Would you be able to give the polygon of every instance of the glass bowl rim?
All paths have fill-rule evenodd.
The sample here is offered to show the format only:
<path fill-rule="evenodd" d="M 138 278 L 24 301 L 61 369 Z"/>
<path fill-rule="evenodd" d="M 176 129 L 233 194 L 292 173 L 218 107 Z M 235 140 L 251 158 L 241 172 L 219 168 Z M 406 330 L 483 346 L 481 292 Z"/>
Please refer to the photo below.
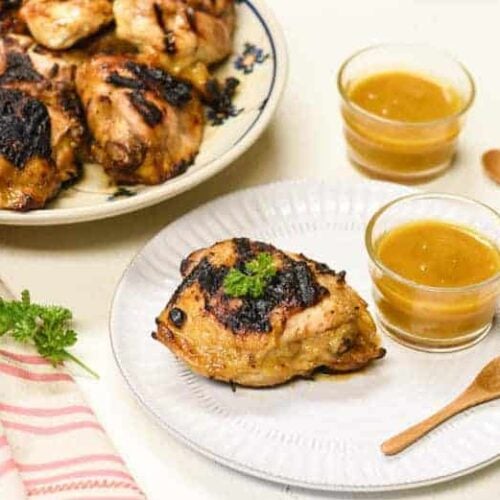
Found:
<path fill-rule="evenodd" d="M 367 46 L 358 50 L 349 56 L 341 65 L 337 73 L 337 88 L 343 103 L 348 107 L 364 116 L 376 121 L 390 125 L 397 125 L 412 128 L 417 128 L 433 126 L 455 120 L 464 115 L 471 107 L 475 100 L 476 94 L 476 85 L 471 73 L 463 63 L 445 50 L 439 49 L 426 44 L 408 43 L 382 43 Z M 457 65 L 459 69 L 463 72 L 470 86 L 470 95 L 468 99 L 460 109 L 451 115 L 445 117 L 432 120 L 417 122 L 412 122 L 387 118 L 382 117 L 366 110 L 349 99 L 342 83 L 342 78 L 347 67 L 354 59 L 361 55 L 376 49 L 391 48 L 391 47 L 404 48 L 421 48 L 435 52 L 447 58 Z"/>
<path fill-rule="evenodd" d="M 500 213 L 488 205 L 472 198 L 455 194 L 436 192 L 428 192 L 426 193 L 414 193 L 396 198 L 384 205 L 375 212 L 370 219 L 365 229 L 365 246 L 370 260 L 379 270 L 393 279 L 415 289 L 431 292 L 447 293 L 468 292 L 483 288 L 500 280 L 500 270 L 493 276 L 480 282 L 469 285 L 462 286 L 444 287 L 423 285 L 402 276 L 389 268 L 382 263 L 375 254 L 374 247 L 372 240 L 372 234 L 376 223 L 383 214 L 389 209 L 400 203 L 410 200 L 427 199 L 445 199 L 458 201 L 471 205 L 475 205 L 491 213 L 492 216 L 497 219 L 500 226 Z"/>

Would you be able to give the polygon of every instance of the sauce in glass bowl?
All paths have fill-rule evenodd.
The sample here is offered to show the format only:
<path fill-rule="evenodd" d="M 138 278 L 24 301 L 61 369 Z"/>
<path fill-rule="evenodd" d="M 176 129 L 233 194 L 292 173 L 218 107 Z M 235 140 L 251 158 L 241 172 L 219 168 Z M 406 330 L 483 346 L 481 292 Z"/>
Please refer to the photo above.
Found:
<path fill-rule="evenodd" d="M 496 246 L 476 232 L 464 227 L 437 220 L 421 220 L 401 225 L 382 235 L 375 244 L 375 252 L 381 262 L 388 268 L 405 278 L 422 285 L 437 287 L 459 287 L 476 284 L 486 280 L 500 272 L 500 253 Z"/>
<path fill-rule="evenodd" d="M 353 84 L 348 93 L 351 102 L 371 113 L 387 119 L 416 123 L 437 120 L 451 116 L 459 110 L 462 104 L 462 100 L 458 92 L 452 87 L 430 79 L 423 75 L 407 72 L 396 71 L 378 73 L 367 77 Z"/>
<path fill-rule="evenodd" d="M 402 343 L 423 350 L 453 350 L 471 345 L 485 336 L 491 326 L 500 293 L 500 216 L 492 209 L 468 199 L 450 195 L 431 194 L 410 195 L 389 204 L 374 215 L 367 227 L 366 240 L 370 261 L 370 271 L 373 283 L 373 292 L 379 322 L 386 333 Z"/>
<path fill-rule="evenodd" d="M 418 46 L 389 44 L 367 48 L 355 54 L 342 65 L 338 75 L 338 87 L 342 99 L 341 106 L 348 157 L 358 166 L 370 174 L 391 180 L 412 181 L 431 177 L 445 170 L 452 163 L 466 112 L 473 102 L 475 91 L 471 76 L 462 65 L 447 55 L 426 47 Z"/>

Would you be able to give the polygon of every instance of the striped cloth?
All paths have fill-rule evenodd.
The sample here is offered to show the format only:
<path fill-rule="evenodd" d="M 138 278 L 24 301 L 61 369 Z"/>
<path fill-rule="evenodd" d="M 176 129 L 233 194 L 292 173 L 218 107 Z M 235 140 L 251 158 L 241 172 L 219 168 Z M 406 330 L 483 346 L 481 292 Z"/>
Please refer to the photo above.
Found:
<path fill-rule="evenodd" d="M 118 456 L 104 430 L 87 404 L 72 376 L 62 370 L 54 368 L 34 352 L 26 348 L 17 346 L 2 337 L 0 344 L 0 500 L 36 499 L 43 500 L 142 500 L 146 498 L 134 481 L 122 459 Z"/>

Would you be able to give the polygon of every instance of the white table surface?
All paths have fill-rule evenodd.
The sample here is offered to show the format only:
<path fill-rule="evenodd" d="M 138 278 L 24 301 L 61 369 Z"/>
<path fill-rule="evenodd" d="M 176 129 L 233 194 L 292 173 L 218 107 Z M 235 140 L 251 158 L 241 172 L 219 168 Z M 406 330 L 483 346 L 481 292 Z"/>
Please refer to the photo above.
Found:
<path fill-rule="evenodd" d="M 74 311 L 82 337 L 75 350 L 101 374 L 101 381 L 82 380 L 82 385 L 93 407 L 150 500 L 177 499 L 224 500 L 337 498 L 476 500 L 500 498 L 500 463 L 467 477 L 449 483 L 412 491 L 378 495 L 320 494 L 272 484 L 250 478 L 213 463 L 184 447 L 158 427 L 136 403 L 116 368 L 108 338 L 108 315 L 114 288 L 126 265 L 140 248 L 166 224 L 193 208 L 221 194 L 245 187 L 282 179 L 313 177 L 337 182 L 362 177 L 345 160 L 334 74 L 344 58 L 357 49 L 376 42 L 392 41 L 425 42 L 451 50 L 469 67 L 478 82 L 478 96 L 465 131 L 457 163 L 451 172 L 421 188 L 472 195 L 500 209 L 500 189 L 482 174 L 479 156 L 489 147 L 500 146 L 500 66 L 497 45 L 500 2 L 493 0 L 320 0 L 268 0 L 283 26 L 289 44 L 290 70 L 288 86 L 278 113 L 269 128 L 255 146 L 223 173 L 190 192 L 152 208 L 111 220 L 52 228 L 28 228 L 0 227 L 0 257 L 2 278 L 17 292 L 28 286 L 36 299 L 65 304 Z"/>

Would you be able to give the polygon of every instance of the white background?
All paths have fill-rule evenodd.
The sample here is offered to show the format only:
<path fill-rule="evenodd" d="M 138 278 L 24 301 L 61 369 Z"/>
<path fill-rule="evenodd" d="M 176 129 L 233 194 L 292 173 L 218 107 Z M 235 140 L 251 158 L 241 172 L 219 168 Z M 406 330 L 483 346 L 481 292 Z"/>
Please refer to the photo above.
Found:
<path fill-rule="evenodd" d="M 99 382 L 83 380 L 82 384 L 90 402 L 150 500 L 215 499 L 228 500 L 338 498 L 476 500 L 500 498 L 500 464 L 454 482 L 410 492 L 373 495 L 328 495 L 287 488 L 246 477 L 217 465 L 187 449 L 165 433 L 138 407 L 121 378 L 114 363 L 108 339 L 108 316 L 113 290 L 126 265 L 145 242 L 170 221 L 202 203 L 229 191 L 278 179 L 312 177 L 335 181 L 361 177 L 345 160 L 335 83 L 336 69 L 350 53 L 369 44 L 390 41 L 423 42 L 449 50 L 467 65 L 476 79 L 478 94 L 465 131 L 457 163 L 451 172 L 420 188 L 469 194 L 500 208 L 500 189 L 485 177 L 481 169 L 480 156 L 486 149 L 500 145 L 500 67 L 498 26 L 500 22 L 500 2 L 492 0 L 319 0 L 268 0 L 284 29 L 290 52 L 290 77 L 285 95 L 276 117 L 259 142 L 222 174 L 187 194 L 141 212 L 107 221 L 52 228 L 0 228 L 1 277 L 17 292 L 28 287 L 36 299 L 65 304 L 74 311 L 82 337 L 75 351 L 102 374 Z"/>

